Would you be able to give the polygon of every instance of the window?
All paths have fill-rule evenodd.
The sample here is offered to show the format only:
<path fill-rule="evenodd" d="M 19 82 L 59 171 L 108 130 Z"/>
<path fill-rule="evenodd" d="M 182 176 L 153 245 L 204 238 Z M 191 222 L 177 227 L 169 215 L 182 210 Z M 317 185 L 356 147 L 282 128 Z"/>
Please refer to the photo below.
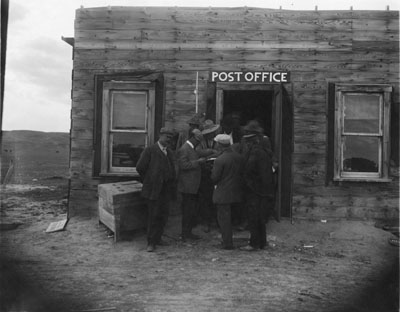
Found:
<path fill-rule="evenodd" d="M 335 102 L 334 159 L 334 180 L 388 181 L 390 146 L 389 141 L 390 99 L 391 87 L 387 85 L 363 85 L 335 84 Z"/>
<path fill-rule="evenodd" d="M 94 145 L 94 154 L 93 175 L 98 177 L 117 176 L 138 176 L 135 167 L 141 153 L 145 147 L 153 143 L 155 130 L 161 128 L 160 119 L 162 113 L 163 93 L 163 78 L 161 73 L 145 73 L 141 72 L 137 74 L 101 75 L 95 76 L 96 94 L 95 104 Z"/>

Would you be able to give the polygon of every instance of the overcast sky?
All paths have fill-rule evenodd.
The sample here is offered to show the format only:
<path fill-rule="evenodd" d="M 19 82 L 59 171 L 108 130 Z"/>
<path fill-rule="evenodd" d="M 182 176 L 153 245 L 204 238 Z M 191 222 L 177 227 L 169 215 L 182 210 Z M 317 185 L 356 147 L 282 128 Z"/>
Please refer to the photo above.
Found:
<path fill-rule="evenodd" d="M 6 75 L 3 120 L 3 130 L 35 130 L 49 132 L 68 132 L 70 128 L 70 101 L 72 61 L 72 47 L 63 41 L 61 37 L 74 37 L 74 27 L 75 10 L 81 7 L 128 6 L 159 6 L 185 6 L 240 7 L 244 6 L 294 10 L 314 10 L 317 5 L 319 10 L 348 10 L 352 6 L 354 10 L 386 10 L 387 5 L 392 10 L 399 10 L 400 5 L 398 0 L 303 0 L 299 1 L 281 0 L 145 0 L 138 1 L 123 0 L 10 0 L 7 52 Z"/>

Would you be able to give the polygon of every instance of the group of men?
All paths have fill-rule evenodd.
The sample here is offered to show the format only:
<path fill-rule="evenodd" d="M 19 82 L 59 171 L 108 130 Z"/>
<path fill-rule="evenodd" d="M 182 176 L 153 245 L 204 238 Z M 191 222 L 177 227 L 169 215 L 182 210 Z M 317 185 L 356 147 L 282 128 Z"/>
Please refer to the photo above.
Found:
<path fill-rule="evenodd" d="M 170 201 L 180 194 L 182 215 L 181 230 L 182 241 L 201 239 L 192 232 L 200 218 L 206 227 L 205 232 L 209 231 L 214 222 L 219 227 L 222 239 L 221 249 L 233 249 L 232 208 L 241 207 L 247 219 L 250 236 L 249 244 L 239 249 L 253 251 L 265 248 L 267 244 L 266 235 L 266 223 L 272 210 L 274 193 L 274 180 L 273 175 L 276 165 L 269 140 L 257 121 L 251 121 L 234 133 L 233 128 L 221 121 L 222 127 L 211 120 L 202 120 L 200 115 L 195 115 L 189 122 L 189 131 L 180 133 L 175 150 L 170 148 L 175 135 L 173 130 L 166 128 L 160 130 L 158 141 L 143 151 L 136 167 L 143 183 L 142 196 L 147 199 L 148 213 L 147 236 L 147 251 L 153 252 L 157 245 L 163 245 L 162 235 L 168 219 Z"/>

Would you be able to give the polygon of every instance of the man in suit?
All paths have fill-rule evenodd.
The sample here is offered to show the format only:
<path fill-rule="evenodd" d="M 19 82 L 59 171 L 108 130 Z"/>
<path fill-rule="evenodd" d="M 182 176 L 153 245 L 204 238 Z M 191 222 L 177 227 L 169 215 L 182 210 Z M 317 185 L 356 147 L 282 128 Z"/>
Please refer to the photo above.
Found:
<path fill-rule="evenodd" d="M 140 176 L 143 185 L 141 195 L 147 199 L 148 212 L 147 239 L 148 246 L 146 251 L 150 252 L 154 251 L 156 246 L 162 244 L 161 238 L 169 215 L 169 204 L 175 193 L 176 171 L 174 155 L 169 145 L 174 134 L 173 130 L 163 127 L 160 131 L 159 140 L 154 144 L 144 149 L 136 165 L 136 169 Z"/>
<path fill-rule="evenodd" d="M 230 136 L 226 134 L 220 134 L 215 137 L 215 141 L 217 142 L 222 154 L 215 159 L 211 175 L 211 178 L 215 186 L 213 194 L 213 201 L 217 207 L 217 217 L 222 237 L 222 249 L 233 249 L 233 238 L 231 218 L 231 208 L 232 204 L 242 202 L 243 189 L 242 182 L 243 156 L 236 152 L 230 147 L 231 143 Z"/>
<path fill-rule="evenodd" d="M 178 190 L 182 196 L 182 201 L 181 205 L 182 213 L 182 240 L 184 241 L 188 239 L 193 240 L 199 239 L 200 237 L 192 233 L 192 230 L 196 221 L 198 201 L 198 194 L 201 177 L 201 164 L 205 163 L 205 158 L 199 156 L 195 149 L 199 144 L 203 138 L 200 130 L 194 129 L 192 132 L 193 136 L 184 143 L 177 153 L 178 163 Z"/>
<path fill-rule="evenodd" d="M 247 147 L 244 156 L 245 160 L 243 174 L 245 186 L 246 198 L 246 202 L 248 210 L 248 221 L 250 233 L 250 240 L 249 245 L 242 248 L 242 250 L 251 251 L 265 248 L 267 244 L 266 235 L 266 227 L 267 217 L 272 207 L 274 190 L 272 166 L 272 155 L 262 146 L 260 134 L 264 130 L 256 124 L 250 122 L 244 127 L 245 135 L 242 136 Z"/>

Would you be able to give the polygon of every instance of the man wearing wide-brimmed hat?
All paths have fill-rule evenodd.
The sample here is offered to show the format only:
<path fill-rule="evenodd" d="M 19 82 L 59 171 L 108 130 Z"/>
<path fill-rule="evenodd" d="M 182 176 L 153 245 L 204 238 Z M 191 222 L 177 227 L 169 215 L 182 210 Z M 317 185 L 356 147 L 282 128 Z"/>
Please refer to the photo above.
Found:
<path fill-rule="evenodd" d="M 217 130 L 221 127 L 217 124 L 213 124 L 215 123 L 211 120 L 207 118 L 202 125 L 202 134 L 204 138 L 204 140 L 201 145 L 205 148 L 214 148 L 216 144 L 214 140 L 213 140 L 217 133 Z"/>
<path fill-rule="evenodd" d="M 272 159 L 270 154 L 261 146 L 260 141 L 264 130 L 255 121 L 251 121 L 243 128 L 244 132 L 243 139 L 246 147 L 244 157 L 245 159 L 243 175 L 245 186 L 246 201 L 249 227 L 250 233 L 250 240 L 249 245 L 242 248 L 244 250 L 251 251 L 265 248 L 267 244 L 266 235 L 266 223 L 268 214 L 272 207 L 274 190 L 272 166 Z"/>
<path fill-rule="evenodd" d="M 159 135 L 159 140 L 154 144 L 145 148 L 141 154 L 136 166 L 136 169 L 140 176 L 143 185 L 141 195 L 147 199 L 148 212 L 147 239 L 148 246 L 147 251 L 151 252 L 155 250 L 156 246 L 162 244 L 161 238 L 168 219 L 169 209 L 169 204 L 176 192 L 176 179 L 175 160 L 173 151 L 168 147 L 174 135 L 174 130 L 167 128 L 161 128 Z"/>

